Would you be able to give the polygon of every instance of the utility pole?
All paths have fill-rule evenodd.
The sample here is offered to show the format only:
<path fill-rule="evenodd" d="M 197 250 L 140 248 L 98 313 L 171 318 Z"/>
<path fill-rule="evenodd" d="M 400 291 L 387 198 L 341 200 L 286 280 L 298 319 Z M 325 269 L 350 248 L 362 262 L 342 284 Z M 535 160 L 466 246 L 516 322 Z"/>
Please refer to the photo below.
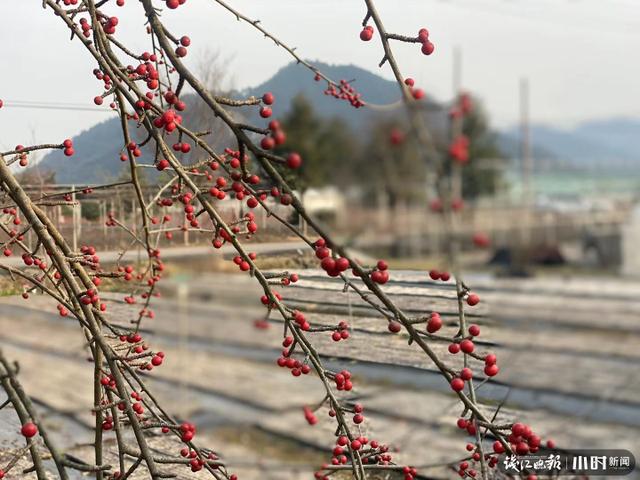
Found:
<path fill-rule="evenodd" d="M 460 46 L 455 46 L 453 53 L 453 61 L 452 84 L 452 89 L 453 87 L 452 95 L 455 99 L 459 95 L 461 87 L 462 71 L 462 51 Z"/>
<path fill-rule="evenodd" d="M 533 162 L 531 151 L 530 120 L 530 93 L 528 78 L 524 77 L 520 79 L 519 88 L 520 110 L 520 159 L 522 190 L 522 226 L 521 233 L 522 249 L 524 253 L 524 264 L 526 264 L 527 251 L 531 244 L 532 238 L 532 219 L 533 197 L 532 184 Z"/>
<path fill-rule="evenodd" d="M 532 205 L 532 183 L 533 161 L 531 153 L 531 149 L 529 99 L 529 82 L 527 78 L 522 78 L 520 81 L 519 91 L 520 103 L 520 116 L 521 120 L 520 131 L 520 151 L 523 204 L 528 208 Z"/>

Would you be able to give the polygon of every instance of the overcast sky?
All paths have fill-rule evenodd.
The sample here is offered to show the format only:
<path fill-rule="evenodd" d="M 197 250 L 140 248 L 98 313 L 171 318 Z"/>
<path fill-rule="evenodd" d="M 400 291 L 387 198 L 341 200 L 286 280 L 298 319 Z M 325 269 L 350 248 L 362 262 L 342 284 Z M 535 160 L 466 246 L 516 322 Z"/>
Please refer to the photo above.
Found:
<path fill-rule="evenodd" d="M 483 98 L 496 127 L 512 126 L 518 119 L 518 81 L 525 75 L 531 83 L 531 120 L 567 127 L 584 120 L 620 116 L 640 117 L 640 0 L 377 0 L 377 5 L 389 31 L 412 35 L 423 25 L 429 29 L 437 51 L 430 57 L 423 56 L 415 44 L 395 44 L 396 54 L 405 76 L 413 76 L 426 91 L 437 99 L 447 99 L 452 93 L 452 55 L 455 45 L 462 50 L 463 86 Z M 65 26 L 48 10 L 42 10 L 40 0 L 0 0 L 0 100 L 15 101 L 68 102 L 92 107 L 92 98 L 101 92 L 99 83 L 90 74 L 95 65 L 77 41 L 71 42 Z M 389 68 L 378 69 L 380 46 L 375 42 L 363 43 L 357 38 L 364 13 L 363 0 L 226 0 L 251 18 L 259 18 L 263 25 L 307 58 L 338 64 L 352 63 L 390 78 Z M 247 24 L 240 23 L 212 0 L 188 0 L 184 6 L 163 16 L 175 34 L 189 34 L 193 40 L 188 59 L 195 62 L 206 50 L 218 50 L 230 61 L 226 64 L 237 88 L 259 84 L 291 60 L 287 53 L 275 47 Z M 0 148 L 22 143 L 57 141 L 74 134 L 111 115 L 100 111 L 66 111 L 4 107 L 0 112 Z M 143 21 L 141 4 L 135 0 L 127 0 L 125 8 L 109 7 L 120 19 L 118 31 L 124 41 L 139 51 L 147 48 L 145 35 L 140 35 Z"/>

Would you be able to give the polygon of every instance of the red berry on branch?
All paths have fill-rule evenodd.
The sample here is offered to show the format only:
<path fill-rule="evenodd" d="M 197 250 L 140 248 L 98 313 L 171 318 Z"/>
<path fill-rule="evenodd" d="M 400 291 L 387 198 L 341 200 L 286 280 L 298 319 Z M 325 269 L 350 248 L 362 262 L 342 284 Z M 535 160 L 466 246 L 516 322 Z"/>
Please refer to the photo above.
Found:
<path fill-rule="evenodd" d="M 402 326 L 399 322 L 395 321 L 390 321 L 388 324 L 388 329 L 390 332 L 395 334 L 400 332 L 402 328 Z"/>
<path fill-rule="evenodd" d="M 360 33 L 360 39 L 363 41 L 369 41 L 373 38 L 374 30 L 372 26 L 367 26 L 363 28 L 363 29 Z"/>
<path fill-rule="evenodd" d="M 441 328 L 443 324 L 441 317 L 438 315 L 432 315 L 432 317 L 428 320 L 427 325 L 427 332 L 430 333 L 434 333 L 441 329 Z M 453 344 L 456 345 L 458 344 Z"/>
<path fill-rule="evenodd" d="M 421 50 L 424 55 L 431 55 L 435 49 L 435 45 L 431 42 L 429 41 L 425 41 L 422 46 Z"/>
<path fill-rule="evenodd" d="M 473 352 L 474 350 L 474 345 L 472 341 L 468 339 L 465 339 L 460 342 L 460 348 L 463 352 L 468 354 Z"/>
<path fill-rule="evenodd" d="M 455 343 L 453 343 L 449 345 L 448 348 L 449 353 L 454 354 L 455 354 L 459 353 L 460 349 L 460 348 L 459 344 Z"/>
<path fill-rule="evenodd" d="M 165 159 L 161 159 L 161 160 L 157 162 L 156 166 L 157 170 L 161 171 L 164 170 L 170 166 L 169 161 Z"/>
<path fill-rule="evenodd" d="M 180 44 L 185 47 L 189 47 L 191 44 L 191 42 L 190 37 L 186 36 L 182 36 L 180 40 Z"/>
<path fill-rule="evenodd" d="M 470 326 L 468 330 L 470 335 L 474 336 L 479 336 L 480 334 L 480 327 L 477 325 L 474 324 Z"/>
<path fill-rule="evenodd" d="M 421 28 L 418 33 L 418 39 L 423 43 L 427 41 L 429 37 L 429 31 L 425 28 Z"/>
<path fill-rule="evenodd" d="M 485 366 L 484 372 L 487 376 L 492 377 L 497 375 L 499 371 L 499 367 L 495 364 L 491 364 L 493 365 L 489 365 Z"/>
<path fill-rule="evenodd" d="M 21 429 L 21 434 L 27 438 L 30 438 L 36 435 L 38 432 L 37 426 L 33 423 L 29 422 L 29 423 L 24 424 Z"/>
<path fill-rule="evenodd" d="M 457 377 L 452 379 L 450 384 L 452 389 L 457 392 L 462 391 L 464 388 L 465 382 L 460 378 Z"/>
<path fill-rule="evenodd" d="M 271 105 L 274 103 L 275 99 L 274 95 L 270 92 L 266 92 L 262 97 L 262 102 L 267 105 Z"/>
<path fill-rule="evenodd" d="M 467 303 L 469 306 L 473 306 L 477 305 L 480 301 L 480 297 L 476 294 L 470 293 L 467 298 Z"/>

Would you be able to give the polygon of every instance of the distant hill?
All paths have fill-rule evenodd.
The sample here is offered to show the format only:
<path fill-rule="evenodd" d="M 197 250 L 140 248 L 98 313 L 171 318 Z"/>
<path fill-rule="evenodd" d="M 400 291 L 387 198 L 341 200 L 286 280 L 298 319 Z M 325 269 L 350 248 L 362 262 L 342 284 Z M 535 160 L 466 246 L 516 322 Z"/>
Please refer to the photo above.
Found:
<path fill-rule="evenodd" d="M 331 65 L 320 62 L 313 63 L 335 81 L 342 79 L 353 80 L 353 85 L 373 107 L 356 109 L 345 102 L 324 95 L 325 82 L 315 82 L 311 71 L 293 62 L 279 70 L 272 78 L 261 84 L 237 94 L 261 96 L 264 92 L 271 91 L 275 96 L 274 112 L 276 117 L 286 112 L 292 99 L 299 94 L 306 96 L 313 104 L 318 114 L 325 118 L 338 117 L 351 126 L 356 134 L 364 133 L 371 123 L 383 116 L 395 116 L 401 114 L 400 106 L 378 108 L 374 106 L 396 104 L 400 97 L 398 87 L 393 81 L 387 80 L 374 73 L 353 65 Z M 575 165 L 579 166 L 604 165 L 612 167 L 635 165 L 640 159 L 640 119 L 624 118 L 615 118 L 586 122 L 571 130 L 565 130 L 545 125 L 536 125 L 532 127 L 533 154 L 539 165 L 552 168 L 558 165 Z M 124 166 L 118 159 L 122 143 L 119 120 L 114 118 L 96 125 L 82 132 L 73 139 L 77 154 L 69 159 L 57 150 L 47 154 L 37 166 L 42 169 L 56 171 L 56 181 L 60 183 L 98 183 L 119 177 Z M 508 158 L 519 158 L 518 130 L 514 128 L 497 133 L 501 149 Z M 438 130 L 444 127 L 444 115 L 437 113 L 430 118 L 431 126 Z M 265 122 L 257 116 L 257 108 L 244 108 L 244 115 L 260 124 Z M 438 110 L 440 106 L 430 101 L 428 109 Z"/>
<path fill-rule="evenodd" d="M 562 164 L 583 167 L 606 167 L 618 169 L 623 169 L 640 166 L 640 119 L 628 118 L 613 118 L 601 120 L 587 121 L 571 129 L 563 129 L 535 123 L 531 128 L 531 136 L 533 147 L 533 157 L 544 165 Z M 501 143 L 503 150 L 515 158 L 519 158 L 519 132 L 517 128 L 513 128 L 501 133 Z"/>
<path fill-rule="evenodd" d="M 98 124 L 82 132 L 73 139 L 76 152 L 74 157 L 68 158 L 58 151 L 54 151 L 46 155 L 37 166 L 41 169 L 56 171 L 56 181 L 60 183 L 97 183 L 118 177 L 124 166 L 119 160 L 119 153 L 122 146 L 122 141 L 119 120 L 114 118 Z M 274 107 L 275 117 L 286 112 L 292 99 L 299 94 L 306 96 L 314 105 L 318 114 L 324 118 L 339 117 L 357 130 L 365 128 L 375 118 L 381 115 L 397 115 L 397 109 L 386 109 L 381 111 L 369 108 L 356 109 L 347 103 L 324 95 L 325 82 L 315 82 L 311 71 L 295 63 L 291 63 L 280 70 L 270 79 L 262 84 L 237 94 L 241 96 L 255 95 L 260 97 L 264 92 L 271 91 L 277 97 Z M 342 65 L 334 66 L 316 62 L 315 64 L 326 74 L 337 82 L 341 79 L 354 80 L 353 85 L 362 94 L 365 101 L 377 104 L 391 104 L 399 99 L 399 91 L 396 84 L 364 69 L 351 65 Z M 244 114 L 260 123 L 265 122 L 257 116 L 257 109 L 244 109 Z"/>

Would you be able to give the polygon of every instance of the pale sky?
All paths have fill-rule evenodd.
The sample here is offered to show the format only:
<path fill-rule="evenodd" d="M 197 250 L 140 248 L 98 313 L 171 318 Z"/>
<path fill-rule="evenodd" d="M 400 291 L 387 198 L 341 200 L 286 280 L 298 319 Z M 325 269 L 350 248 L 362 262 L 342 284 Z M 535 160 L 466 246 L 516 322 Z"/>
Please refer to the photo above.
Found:
<path fill-rule="evenodd" d="M 423 26 L 429 29 L 437 50 L 430 58 L 422 55 L 417 44 L 393 44 L 401 67 L 406 76 L 413 76 L 428 94 L 442 101 L 452 94 L 452 52 L 457 45 L 463 52 L 463 86 L 484 100 L 496 128 L 506 127 L 518 121 L 518 81 L 525 75 L 531 84 L 531 121 L 569 127 L 580 121 L 617 116 L 640 117 L 640 0 L 377 0 L 378 8 L 390 32 L 413 35 Z M 103 91 L 90 73 L 95 66 L 78 41 L 70 42 L 67 28 L 48 10 L 42 10 L 40 0 L 0 0 L 0 98 L 5 101 L 62 102 L 92 106 L 92 98 Z M 307 58 L 337 64 L 352 63 L 391 78 L 389 69 L 376 67 L 381 57 L 380 43 L 359 41 L 358 36 L 365 11 L 362 0 L 226 0 L 251 18 L 259 18 L 264 26 Z M 260 84 L 292 59 L 245 23 L 241 23 L 212 0 L 188 0 L 184 6 L 163 15 L 175 35 L 188 34 L 192 40 L 188 59 L 195 62 L 206 50 L 218 50 L 231 61 L 227 64 L 237 88 Z M 111 114 L 96 111 L 71 111 L 13 108 L 8 106 L 0 110 L 0 149 L 20 143 L 59 141 L 85 129 Z M 139 51 L 146 49 L 146 36 L 140 34 L 144 19 L 141 6 L 137 0 L 128 0 L 125 8 L 110 7 L 110 12 L 120 17 L 119 38 Z"/>

